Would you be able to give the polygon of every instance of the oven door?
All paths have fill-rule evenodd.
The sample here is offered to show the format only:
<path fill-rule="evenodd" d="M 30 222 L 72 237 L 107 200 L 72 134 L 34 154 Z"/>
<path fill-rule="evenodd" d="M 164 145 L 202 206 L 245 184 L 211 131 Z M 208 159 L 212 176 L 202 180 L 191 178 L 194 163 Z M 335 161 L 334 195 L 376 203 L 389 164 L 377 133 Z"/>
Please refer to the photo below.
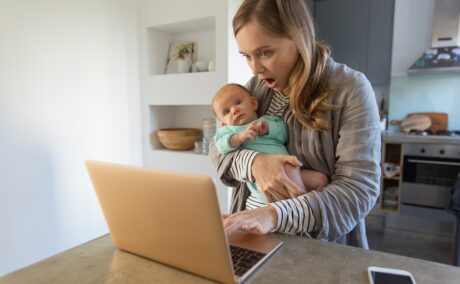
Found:
<path fill-rule="evenodd" d="M 410 156 L 404 156 L 403 167 L 403 180 L 401 188 L 401 203 L 406 204 L 432 207 L 435 208 L 447 208 L 451 199 L 451 190 L 457 178 L 457 175 L 460 171 L 460 159 L 451 159 L 430 157 Z"/>

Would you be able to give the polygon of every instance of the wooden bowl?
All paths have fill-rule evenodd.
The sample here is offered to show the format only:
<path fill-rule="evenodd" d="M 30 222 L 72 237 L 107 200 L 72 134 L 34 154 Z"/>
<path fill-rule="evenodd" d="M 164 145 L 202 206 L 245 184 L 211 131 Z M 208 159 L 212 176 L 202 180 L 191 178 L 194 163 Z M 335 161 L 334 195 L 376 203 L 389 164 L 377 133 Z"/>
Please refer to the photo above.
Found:
<path fill-rule="evenodd" d="M 202 130 L 193 128 L 167 128 L 165 129 L 161 129 L 157 130 L 157 135 L 161 144 L 166 148 L 172 150 L 189 150 L 194 148 L 194 142 L 202 139 Z"/>

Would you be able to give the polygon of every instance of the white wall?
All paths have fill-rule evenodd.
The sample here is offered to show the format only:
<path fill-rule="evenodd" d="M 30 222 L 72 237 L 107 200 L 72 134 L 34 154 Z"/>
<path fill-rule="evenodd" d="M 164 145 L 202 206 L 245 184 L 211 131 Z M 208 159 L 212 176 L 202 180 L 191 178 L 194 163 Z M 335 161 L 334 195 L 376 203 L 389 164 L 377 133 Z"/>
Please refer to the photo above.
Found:
<path fill-rule="evenodd" d="M 99 236 L 106 233 L 107 229 L 84 165 L 84 159 L 97 159 L 135 164 L 141 164 L 140 102 L 139 98 L 137 0 L 0 0 L 0 275 L 4 274 Z"/>
<path fill-rule="evenodd" d="M 228 2 L 228 24 L 227 28 L 228 52 L 228 82 L 237 83 L 244 85 L 247 83 L 250 78 L 252 78 L 253 74 L 251 70 L 244 57 L 240 54 L 239 50 L 233 31 L 233 24 L 232 26 L 233 19 L 238 9 L 242 5 L 243 0 L 233 0 Z"/>

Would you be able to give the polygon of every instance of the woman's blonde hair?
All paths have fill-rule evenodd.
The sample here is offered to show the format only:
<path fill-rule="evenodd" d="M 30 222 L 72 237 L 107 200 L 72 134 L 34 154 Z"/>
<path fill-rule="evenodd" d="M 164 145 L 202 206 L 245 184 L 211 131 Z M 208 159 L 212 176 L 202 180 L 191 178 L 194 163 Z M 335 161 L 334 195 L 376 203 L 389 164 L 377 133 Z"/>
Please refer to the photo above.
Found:
<path fill-rule="evenodd" d="M 325 113 L 335 107 L 327 102 L 328 96 L 326 66 L 331 50 L 325 45 L 316 40 L 314 23 L 304 1 L 305 0 L 245 0 L 240 7 L 233 20 L 233 29 L 235 37 L 244 25 L 251 22 L 257 23 L 268 33 L 276 37 L 288 38 L 294 41 L 300 56 L 291 73 L 288 84 L 291 108 L 294 116 L 307 128 L 320 131 L 330 129 L 330 124 Z"/>

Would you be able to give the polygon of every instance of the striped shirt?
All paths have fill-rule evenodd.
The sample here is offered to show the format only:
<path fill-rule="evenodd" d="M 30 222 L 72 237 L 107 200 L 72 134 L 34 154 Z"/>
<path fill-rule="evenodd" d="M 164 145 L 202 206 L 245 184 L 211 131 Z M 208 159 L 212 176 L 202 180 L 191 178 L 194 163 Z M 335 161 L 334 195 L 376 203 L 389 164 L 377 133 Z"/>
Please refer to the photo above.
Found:
<path fill-rule="evenodd" d="M 273 231 L 299 235 L 305 235 L 305 233 L 311 232 L 315 229 L 316 223 L 315 219 L 307 199 L 305 198 L 300 198 L 296 199 L 291 199 L 270 203 L 277 211 L 278 219 L 277 224 Z M 235 169 L 231 168 L 232 174 L 236 179 L 254 182 L 250 166 L 257 153 L 250 150 L 242 150 L 236 157 Z M 271 101 L 266 114 L 282 117 L 284 114 L 289 104 L 289 98 L 276 90 Z M 250 195 L 246 201 L 246 209 L 255 209 L 266 205 L 265 203 L 260 201 L 257 197 Z"/>

